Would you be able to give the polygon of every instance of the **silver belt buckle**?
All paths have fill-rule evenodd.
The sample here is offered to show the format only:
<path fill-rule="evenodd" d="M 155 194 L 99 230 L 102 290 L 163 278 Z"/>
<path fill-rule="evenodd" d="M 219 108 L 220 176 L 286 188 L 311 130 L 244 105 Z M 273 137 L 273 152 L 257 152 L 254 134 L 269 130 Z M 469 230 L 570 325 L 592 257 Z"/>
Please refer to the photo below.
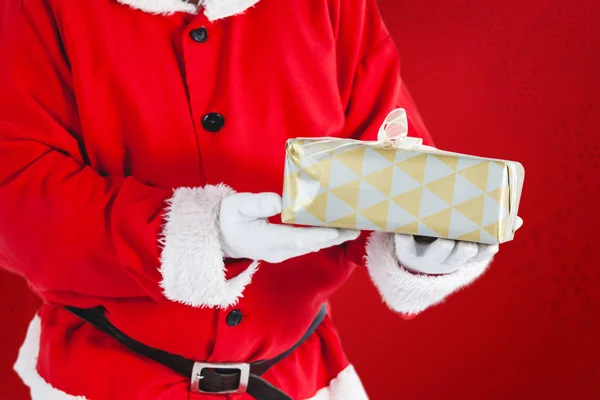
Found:
<path fill-rule="evenodd" d="M 237 394 L 246 393 L 250 375 L 250 365 L 246 363 L 206 363 L 196 362 L 193 367 L 191 379 L 191 392 L 197 394 Z M 201 380 L 203 379 L 202 372 L 205 369 L 223 369 L 240 370 L 240 379 L 237 389 L 217 392 L 209 392 L 201 390 L 200 387 Z"/>

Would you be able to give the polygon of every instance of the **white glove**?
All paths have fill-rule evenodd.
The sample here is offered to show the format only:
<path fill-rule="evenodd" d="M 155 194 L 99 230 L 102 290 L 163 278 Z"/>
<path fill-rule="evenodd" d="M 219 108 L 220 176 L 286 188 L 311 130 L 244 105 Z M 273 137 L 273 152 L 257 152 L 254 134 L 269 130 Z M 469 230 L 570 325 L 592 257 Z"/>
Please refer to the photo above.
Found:
<path fill-rule="evenodd" d="M 489 263 L 499 249 L 499 245 L 490 245 L 444 239 L 416 239 L 412 235 L 395 234 L 396 255 L 400 264 L 408 270 L 412 272 L 427 274 L 446 274 L 454 272 L 467 265 L 478 263 Z M 516 229 L 519 229 L 523 223 L 522 218 L 517 219 Z"/>
<path fill-rule="evenodd" d="M 219 216 L 221 239 L 221 244 L 225 257 L 232 258 L 244 258 L 275 263 L 337 245 L 357 238 L 361 232 L 321 227 L 311 227 L 303 228 L 286 225 L 271 224 L 266 219 L 281 213 L 282 209 L 282 200 L 280 196 L 274 193 L 262 193 L 258 194 L 244 193 L 239 193 L 225 198 L 222 202 Z"/>

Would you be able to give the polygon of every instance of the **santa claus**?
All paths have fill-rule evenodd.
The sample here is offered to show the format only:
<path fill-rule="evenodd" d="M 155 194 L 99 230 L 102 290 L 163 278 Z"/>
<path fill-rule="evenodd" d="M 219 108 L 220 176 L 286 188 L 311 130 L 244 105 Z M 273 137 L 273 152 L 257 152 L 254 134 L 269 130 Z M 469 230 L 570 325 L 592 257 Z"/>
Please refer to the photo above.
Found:
<path fill-rule="evenodd" d="M 331 136 L 373 140 L 387 113 L 398 107 L 407 109 L 410 132 L 432 143 L 400 78 L 398 54 L 373 0 L 318 0 L 296 1 L 262 0 L 12 0 L 4 2 L 0 103 L 0 265 L 25 277 L 44 303 L 30 325 L 15 368 L 36 399 L 165 399 L 314 399 L 354 400 L 368 398 L 344 351 L 327 311 L 328 298 L 356 268 L 366 267 L 388 306 L 403 316 L 414 316 L 470 283 L 485 271 L 498 247 L 441 239 L 422 244 L 410 236 L 279 225 L 284 149 L 287 138 Z"/>

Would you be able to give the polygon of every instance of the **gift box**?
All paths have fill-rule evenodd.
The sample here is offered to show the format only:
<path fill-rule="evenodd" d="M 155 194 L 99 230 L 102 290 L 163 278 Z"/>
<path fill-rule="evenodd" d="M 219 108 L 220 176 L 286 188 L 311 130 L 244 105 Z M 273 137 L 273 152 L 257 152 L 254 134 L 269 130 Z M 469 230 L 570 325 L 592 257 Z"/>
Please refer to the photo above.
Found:
<path fill-rule="evenodd" d="M 382 124 L 377 140 L 373 142 L 334 138 L 300 138 L 288 140 L 286 148 L 282 222 L 288 224 L 335 227 L 360 230 L 379 231 L 444 238 L 490 244 L 502 243 L 513 239 L 525 171 L 520 163 L 449 152 L 422 145 L 421 140 L 408 136 L 406 114 L 402 108 L 392 112 Z"/>

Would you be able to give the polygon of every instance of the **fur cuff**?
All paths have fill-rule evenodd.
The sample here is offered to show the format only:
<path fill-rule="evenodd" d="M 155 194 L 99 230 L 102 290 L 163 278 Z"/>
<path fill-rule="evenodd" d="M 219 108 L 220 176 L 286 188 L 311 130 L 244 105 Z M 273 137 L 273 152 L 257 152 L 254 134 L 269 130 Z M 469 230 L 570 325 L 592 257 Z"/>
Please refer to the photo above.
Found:
<path fill-rule="evenodd" d="M 221 201 L 234 193 L 232 189 L 223 185 L 198 188 L 180 188 L 175 190 L 165 214 L 165 224 L 161 240 L 163 246 L 160 271 L 163 279 L 161 283 L 165 297 L 173 301 L 196 307 L 214 307 L 225 308 L 236 304 L 258 267 L 258 262 L 254 262 L 244 271 L 234 278 L 227 280 L 223 255 L 220 242 L 218 221 Z"/>
<path fill-rule="evenodd" d="M 368 397 L 358 376 L 353 366 L 351 365 L 340 372 L 337 377 L 330 381 L 329 385 L 319 390 L 314 397 L 307 400 L 368 400 Z"/>
<path fill-rule="evenodd" d="M 395 255 L 394 235 L 380 232 L 374 232 L 370 238 L 366 248 L 367 256 L 367 267 L 372 280 L 378 288 L 388 306 L 398 312 L 411 315 L 419 313 L 431 306 L 442 302 L 448 295 L 474 282 L 486 269 L 490 262 L 476 263 L 465 266 L 453 273 L 439 276 L 416 275 L 407 271 L 400 266 Z"/>

